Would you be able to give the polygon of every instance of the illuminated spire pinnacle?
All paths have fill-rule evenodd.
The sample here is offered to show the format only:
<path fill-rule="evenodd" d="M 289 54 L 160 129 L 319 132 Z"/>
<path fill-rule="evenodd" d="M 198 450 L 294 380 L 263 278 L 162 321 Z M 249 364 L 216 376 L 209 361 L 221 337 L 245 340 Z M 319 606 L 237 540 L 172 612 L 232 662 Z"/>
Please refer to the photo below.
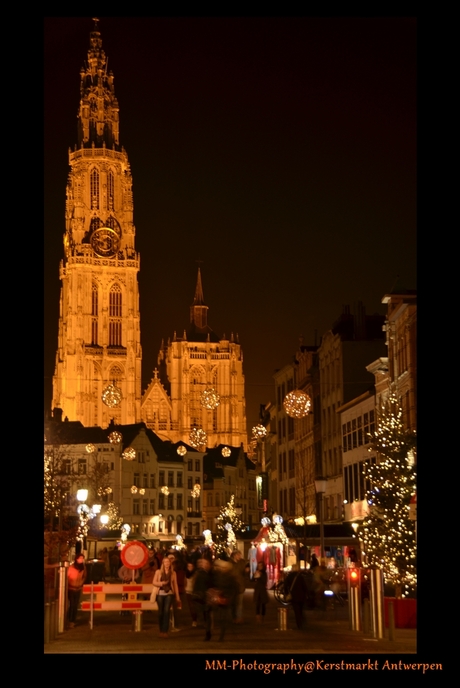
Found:
<path fill-rule="evenodd" d="M 197 328 L 202 329 L 207 327 L 207 312 L 208 308 L 204 303 L 204 299 L 201 276 L 201 271 L 198 266 L 198 272 L 194 298 L 193 303 L 190 309 L 190 321 Z"/>

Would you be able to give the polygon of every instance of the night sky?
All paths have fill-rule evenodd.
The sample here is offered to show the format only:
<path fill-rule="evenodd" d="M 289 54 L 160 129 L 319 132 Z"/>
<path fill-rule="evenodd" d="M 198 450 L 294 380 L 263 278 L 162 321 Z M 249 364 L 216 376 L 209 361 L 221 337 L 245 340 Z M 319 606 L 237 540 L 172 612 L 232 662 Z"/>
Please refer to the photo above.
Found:
<path fill-rule="evenodd" d="M 243 348 L 248 427 L 257 422 L 259 404 L 274 400 L 273 372 L 291 361 L 303 336 L 303 344 L 313 344 L 330 328 L 346 304 L 364 303 L 367 313 L 386 313 L 381 300 L 399 277 L 405 288 L 416 288 L 416 21 L 411 18 L 226 18 L 100 17 L 99 26 L 120 107 L 120 140 L 128 154 L 132 170 L 137 250 L 141 253 L 140 292 L 143 358 L 142 391 L 150 383 L 161 340 L 183 332 L 188 323 L 200 259 L 208 322 L 218 335 L 236 333 Z M 87 57 L 92 18 L 45 18 L 44 142 L 45 146 L 45 310 L 44 375 L 45 409 L 50 408 L 59 311 L 59 262 L 63 255 L 64 212 L 69 149 L 75 145 L 81 67 Z"/>

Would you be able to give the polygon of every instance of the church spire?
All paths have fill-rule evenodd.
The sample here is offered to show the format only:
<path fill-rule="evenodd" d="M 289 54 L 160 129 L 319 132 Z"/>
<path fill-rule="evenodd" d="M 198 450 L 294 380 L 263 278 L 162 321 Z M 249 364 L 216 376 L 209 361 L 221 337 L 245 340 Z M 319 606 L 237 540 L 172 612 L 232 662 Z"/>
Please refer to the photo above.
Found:
<path fill-rule="evenodd" d="M 193 303 L 190 309 L 190 322 L 197 328 L 202 329 L 207 327 L 207 312 L 208 308 L 204 303 L 204 299 L 201 276 L 201 271 L 198 266 L 198 272 L 194 298 Z"/>
<path fill-rule="evenodd" d="M 90 46 L 88 53 L 87 63 L 80 71 L 81 82 L 80 89 L 80 103 L 78 115 L 78 147 L 89 147 L 93 145 L 98 148 L 105 146 L 119 150 L 119 105 L 114 93 L 114 77 L 112 72 L 107 72 L 107 59 L 103 49 L 101 36 L 98 26 L 99 19 L 94 18 L 94 27 L 90 34 Z"/>

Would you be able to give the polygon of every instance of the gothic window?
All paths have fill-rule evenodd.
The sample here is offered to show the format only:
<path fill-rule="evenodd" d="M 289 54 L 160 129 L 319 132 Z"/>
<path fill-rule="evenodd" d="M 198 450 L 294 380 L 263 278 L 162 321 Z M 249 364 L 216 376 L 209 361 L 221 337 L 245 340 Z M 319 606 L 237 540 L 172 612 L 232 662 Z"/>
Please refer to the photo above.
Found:
<path fill-rule="evenodd" d="M 90 187 L 91 205 L 91 209 L 96 210 L 94 209 L 99 209 L 99 173 L 97 169 L 93 169 L 90 175 Z"/>
<path fill-rule="evenodd" d="M 92 314 L 91 323 L 91 344 L 96 345 L 98 344 L 98 288 L 96 283 L 92 283 L 92 307 L 91 316 Z"/>
<path fill-rule="evenodd" d="M 114 175 L 112 171 L 109 171 L 107 178 L 107 202 L 108 210 L 114 210 Z"/>
<path fill-rule="evenodd" d="M 116 284 L 110 289 L 109 302 L 109 346 L 122 346 L 122 294 L 120 285 Z"/>

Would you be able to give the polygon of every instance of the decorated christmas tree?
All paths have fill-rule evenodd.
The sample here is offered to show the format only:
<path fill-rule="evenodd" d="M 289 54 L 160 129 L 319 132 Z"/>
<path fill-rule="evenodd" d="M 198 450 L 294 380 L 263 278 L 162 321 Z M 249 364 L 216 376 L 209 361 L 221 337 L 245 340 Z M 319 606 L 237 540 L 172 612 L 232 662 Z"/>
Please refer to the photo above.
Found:
<path fill-rule="evenodd" d="M 214 543 L 214 549 L 217 556 L 224 552 L 231 553 L 236 547 L 236 536 L 245 530 L 245 525 L 238 513 L 234 503 L 234 495 L 232 494 L 230 500 L 225 507 L 221 507 L 220 512 L 216 519 L 217 529 L 217 534 Z"/>
<path fill-rule="evenodd" d="M 416 433 L 405 431 L 402 420 L 402 412 L 395 395 L 391 394 L 381 407 L 377 415 L 377 428 L 371 436 L 372 449 L 377 452 L 377 463 L 366 463 L 364 474 L 370 485 L 367 495 L 369 510 L 359 531 L 368 565 L 377 565 L 383 569 L 385 582 L 391 584 L 405 597 L 416 589 L 416 540 L 415 521 L 410 519 L 410 500 L 416 489 Z"/>

